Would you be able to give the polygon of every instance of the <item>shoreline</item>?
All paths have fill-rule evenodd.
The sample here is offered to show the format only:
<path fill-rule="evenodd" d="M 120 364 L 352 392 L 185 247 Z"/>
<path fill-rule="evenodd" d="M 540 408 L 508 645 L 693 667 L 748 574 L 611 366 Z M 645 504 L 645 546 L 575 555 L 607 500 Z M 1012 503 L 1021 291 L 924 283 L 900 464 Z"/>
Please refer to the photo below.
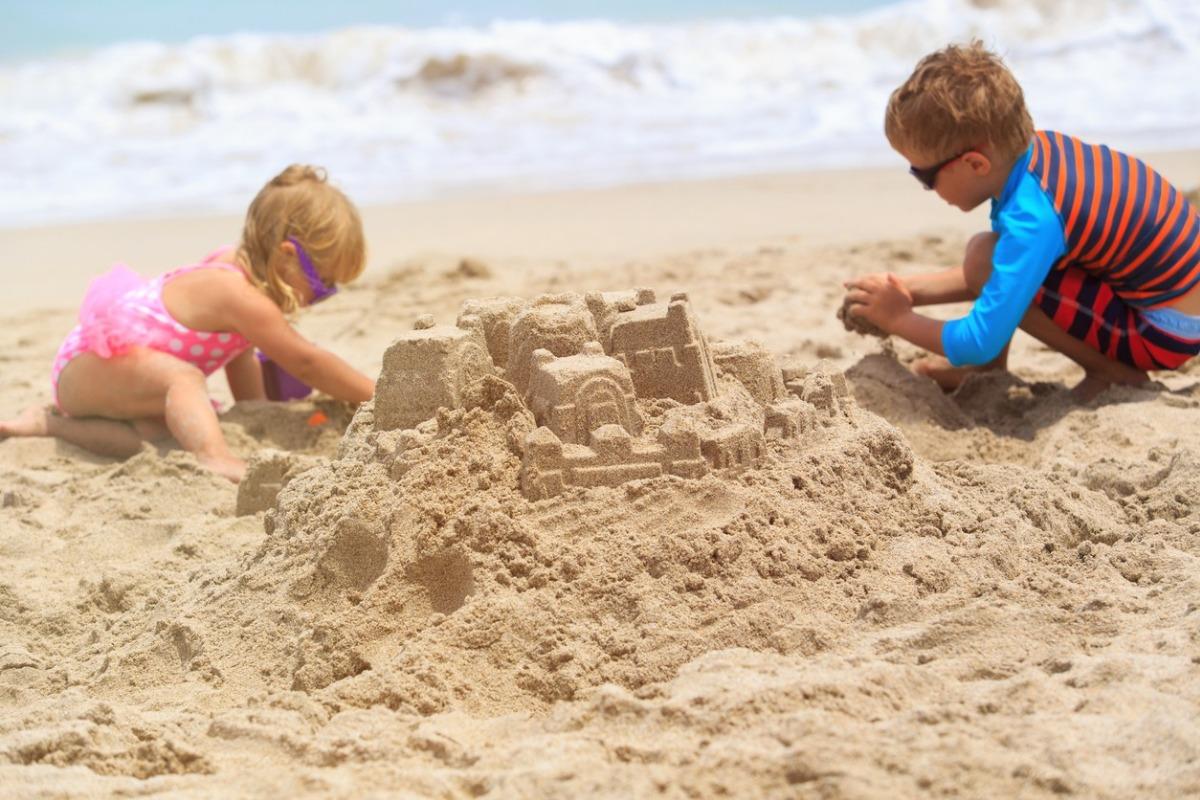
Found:
<path fill-rule="evenodd" d="M 898 163 L 895 168 L 864 168 L 771 173 L 542 192 L 466 192 L 420 201 L 362 207 L 369 251 L 368 279 L 410 257 L 442 254 L 594 263 L 715 247 L 784 242 L 816 246 L 904 237 L 930 232 L 964 234 L 988 227 L 986 207 L 965 215 L 921 190 Z M 218 246 L 238 239 L 242 215 L 216 214 L 177 217 L 101 220 L 0 230 L 0 260 L 9 265 L 34 265 L 39 280 L 15 280 L 8 290 L 12 312 L 69 307 L 81 298 L 88 281 L 114 263 L 125 262 L 144 274 L 154 274 L 199 258 Z M 1147 154 L 1144 159 L 1181 190 L 1200 184 L 1199 149 Z"/>

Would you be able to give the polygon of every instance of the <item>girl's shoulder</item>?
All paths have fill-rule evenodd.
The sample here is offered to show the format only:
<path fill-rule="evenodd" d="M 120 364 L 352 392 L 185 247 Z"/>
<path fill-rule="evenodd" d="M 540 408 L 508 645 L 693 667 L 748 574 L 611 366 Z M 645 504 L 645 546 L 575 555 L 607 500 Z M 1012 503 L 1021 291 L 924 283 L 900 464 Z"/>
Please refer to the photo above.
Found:
<path fill-rule="evenodd" d="M 235 260 L 236 248 L 232 246 L 223 246 L 211 252 L 200 261 L 175 268 L 162 276 L 162 280 L 166 282 L 185 274 L 203 270 L 208 271 L 219 270 L 223 272 L 233 272 L 244 278 L 245 273 Z"/>
<path fill-rule="evenodd" d="M 225 265 L 237 268 L 234 259 L 236 254 L 237 248 L 231 245 L 225 245 L 216 249 L 203 258 L 199 264 L 206 265 Z"/>

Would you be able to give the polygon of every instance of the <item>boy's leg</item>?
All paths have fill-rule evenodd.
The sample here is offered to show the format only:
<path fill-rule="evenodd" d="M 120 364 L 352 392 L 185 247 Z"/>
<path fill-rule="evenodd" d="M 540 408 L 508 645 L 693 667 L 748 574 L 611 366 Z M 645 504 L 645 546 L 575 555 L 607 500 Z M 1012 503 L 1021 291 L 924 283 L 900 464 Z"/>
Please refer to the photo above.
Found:
<path fill-rule="evenodd" d="M 1064 355 L 1084 369 L 1086 377 L 1071 392 L 1082 401 L 1090 400 L 1112 384 L 1139 385 L 1149 380 L 1148 373 L 1109 358 L 1068 333 L 1060 327 L 1036 305 L 1032 305 L 1027 311 L 1020 325 L 1021 329 L 1040 341 L 1048 347 Z"/>
<path fill-rule="evenodd" d="M 198 369 L 169 355 L 145 348 L 135 348 L 128 353 L 112 359 L 105 359 L 86 353 L 72 360 L 59 377 L 59 401 L 65 412 L 75 417 L 104 417 L 110 420 L 138 420 L 141 428 L 148 431 L 153 418 L 162 418 L 170 432 L 182 447 L 195 454 L 206 467 L 234 481 L 240 480 L 246 466 L 228 448 L 208 396 L 205 377 Z"/>

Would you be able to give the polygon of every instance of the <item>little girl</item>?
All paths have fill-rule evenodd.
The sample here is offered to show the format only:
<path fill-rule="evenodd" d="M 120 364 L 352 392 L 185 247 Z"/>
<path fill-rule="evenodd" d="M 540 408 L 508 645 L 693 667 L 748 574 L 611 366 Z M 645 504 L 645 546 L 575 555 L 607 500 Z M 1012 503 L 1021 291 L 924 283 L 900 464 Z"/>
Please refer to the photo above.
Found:
<path fill-rule="evenodd" d="M 256 347 L 294 376 L 337 399 L 358 403 L 373 397 L 374 382 L 335 355 L 305 340 L 291 326 L 284 315 L 319 301 L 362 274 L 365 264 L 364 236 L 357 209 L 341 191 L 327 183 L 323 169 L 293 164 L 266 184 L 249 206 L 240 246 L 218 250 L 199 263 L 177 269 L 148 282 L 121 265 L 91 283 L 76 325 L 59 350 L 51 370 L 56 409 L 33 407 L 14 420 L 0 421 L 0 440 L 8 436 L 54 436 L 97 453 L 124 458 L 139 451 L 144 440 L 160 439 L 168 432 L 204 466 L 235 482 L 242 478 L 246 465 L 229 450 L 207 391 L 206 378 L 223 366 L 234 400 L 265 399 L 262 373 L 254 352 Z"/>

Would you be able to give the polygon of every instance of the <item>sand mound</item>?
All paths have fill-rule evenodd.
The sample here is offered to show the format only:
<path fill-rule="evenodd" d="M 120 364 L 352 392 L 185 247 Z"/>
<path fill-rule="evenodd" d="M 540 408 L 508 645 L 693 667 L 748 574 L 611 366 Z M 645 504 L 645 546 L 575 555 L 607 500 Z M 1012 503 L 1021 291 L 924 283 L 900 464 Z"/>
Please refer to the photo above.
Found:
<path fill-rule="evenodd" d="M 223 421 L 232 434 L 267 444 L 239 491 L 203 474 L 188 456 L 148 451 L 121 465 L 89 464 L 70 477 L 5 466 L 1 509 L 19 519 L 0 539 L 14 578 L 0 576 L 0 779 L 34 795 L 63 782 L 104 791 L 351 795 L 369 785 L 418 796 L 950 796 L 1180 796 L 1196 787 L 1196 554 L 1200 548 L 1200 470 L 1191 391 L 1120 390 L 1085 408 L 1069 405 L 1062 385 L 987 374 L 948 397 L 904 368 L 891 350 L 862 357 L 847 371 L 814 360 L 781 370 L 763 346 L 706 338 L 687 297 L 632 291 L 471 300 L 450 326 L 423 319 L 388 348 L 379 396 L 349 418 L 323 403 L 235 408 Z M 51 573 L 113 550 L 110 541 L 145 546 L 67 580 Z M 23 464 L 55 459 L 48 443 L 17 451 Z M 61 531 L 62 557 L 37 540 L 38 525 Z M 31 592 L 43 579 L 63 592 Z"/>

